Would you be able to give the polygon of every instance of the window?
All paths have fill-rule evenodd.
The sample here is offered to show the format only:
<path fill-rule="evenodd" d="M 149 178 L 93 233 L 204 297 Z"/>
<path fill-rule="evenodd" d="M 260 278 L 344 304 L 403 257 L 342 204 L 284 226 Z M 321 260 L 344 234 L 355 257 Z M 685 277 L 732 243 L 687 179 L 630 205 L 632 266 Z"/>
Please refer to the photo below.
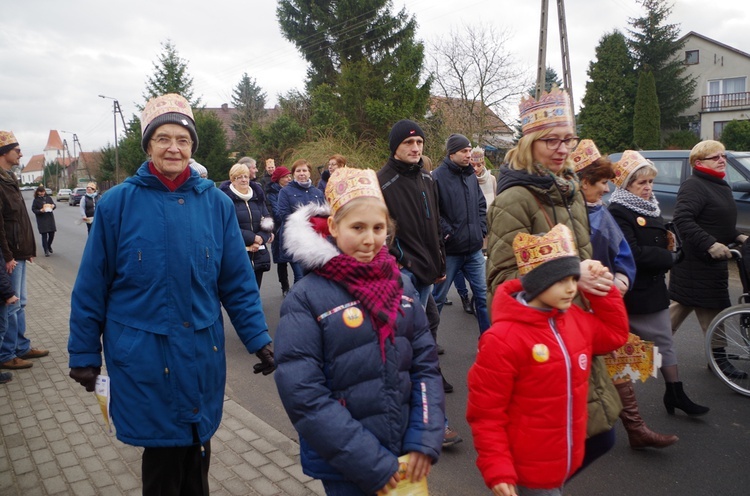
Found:
<path fill-rule="evenodd" d="M 689 50 L 685 52 L 685 64 L 688 65 L 694 65 L 699 63 L 699 51 L 697 50 Z"/>
<path fill-rule="evenodd" d="M 717 141 L 720 141 L 721 135 L 723 132 L 723 130 L 726 125 L 729 121 L 717 121 L 713 122 L 713 139 Z"/>
<path fill-rule="evenodd" d="M 679 185 L 681 182 L 681 175 L 684 161 L 680 159 L 668 159 L 664 160 L 656 159 L 652 159 L 653 162 L 658 171 L 657 177 L 655 178 L 655 182 L 661 184 Z"/>

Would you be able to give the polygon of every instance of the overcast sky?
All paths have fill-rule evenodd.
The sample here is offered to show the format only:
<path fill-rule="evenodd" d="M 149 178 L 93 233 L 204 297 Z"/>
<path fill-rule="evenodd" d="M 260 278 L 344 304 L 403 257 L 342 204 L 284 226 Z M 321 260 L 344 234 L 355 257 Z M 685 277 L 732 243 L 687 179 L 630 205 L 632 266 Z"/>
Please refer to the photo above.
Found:
<path fill-rule="evenodd" d="M 112 101 L 97 97 L 101 94 L 118 99 L 127 122 L 143 99 L 144 82 L 151 75 L 163 41 L 171 38 L 193 77 L 195 94 L 210 108 L 231 102 L 232 90 L 246 71 L 268 94 L 269 106 L 276 102 L 278 94 L 303 87 L 306 65 L 292 44 L 282 38 L 275 15 L 276 0 L 214 0 L 199 2 L 168 0 L 70 0 L 4 0 L 0 40 L 0 130 L 13 130 L 25 154 L 22 163 L 44 149 L 50 129 L 76 133 L 85 152 L 98 149 L 114 140 Z M 510 31 L 509 47 L 531 78 L 535 76 L 541 1 L 495 0 L 394 0 L 396 10 L 404 6 L 419 21 L 418 38 L 429 43 L 470 22 L 485 22 Z M 642 15 L 643 9 L 633 0 L 567 0 L 566 9 L 574 98 L 579 103 L 584 91 L 587 68 L 601 36 L 616 29 L 626 32 L 629 18 Z M 692 30 L 750 54 L 750 14 L 743 0 L 725 0 L 708 3 L 703 0 L 677 0 L 669 22 L 680 24 L 683 35 Z M 550 0 L 548 63 L 562 76 L 555 0 Z M 60 133 L 72 149 L 72 134 Z"/>

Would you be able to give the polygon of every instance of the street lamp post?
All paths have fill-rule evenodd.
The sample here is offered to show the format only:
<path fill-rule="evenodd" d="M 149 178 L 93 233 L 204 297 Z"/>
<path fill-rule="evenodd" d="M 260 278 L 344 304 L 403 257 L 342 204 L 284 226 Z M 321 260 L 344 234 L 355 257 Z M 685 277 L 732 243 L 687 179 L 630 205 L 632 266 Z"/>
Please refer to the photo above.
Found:
<path fill-rule="evenodd" d="M 117 129 L 117 114 L 119 113 L 122 119 L 123 123 L 123 128 L 125 128 L 124 116 L 123 115 L 120 107 L 119 102 L 116 98 L 107 96 L 100 94 L 98 97 L 113 100 L 114 135 L 115 155 L 115 165 L 116 169 L 115 174 L 115 183 L 119 185 L 119 159 L 118 152 Z"/>

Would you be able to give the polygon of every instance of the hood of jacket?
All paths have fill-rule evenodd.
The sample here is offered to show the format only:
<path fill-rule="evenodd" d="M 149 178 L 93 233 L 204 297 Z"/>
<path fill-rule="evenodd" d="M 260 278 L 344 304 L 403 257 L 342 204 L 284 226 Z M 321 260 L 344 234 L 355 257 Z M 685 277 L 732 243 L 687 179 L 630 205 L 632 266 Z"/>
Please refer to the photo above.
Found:
<path fill-rule="evenodd" d="M 511 168 L 506 164 L 501 167 L 499 177 L 497 183 L 497 192 L 498 196 L 502 192 L 512 187 L 519 186 L 526 187 L 544 194 L 548 194 L 555 189 L 554 181 L 553 177 L 533 175 L 524 170 L 517 170 Z"/>
<path fill-rule="evenodd" d="M 523 288 L 520 279 L 512 279 L 504 283 L 496 290 L 492 305 L 492 325 L 503 322 L 519 323 L 526 326 L 538 326 L 547 327 L 547 323 L 550 318 L 556 319 L 565 313 L 557 309 L 544 310 L 536 308 L 531 308 L 517 300 L 517 294 L 523 292 Z"/>
<path fill-rule="evenodd" d="M 337 247 L 330 241 L 315 230 L 311 220 L 314 216 L 327 218 L 330 214 L 330 207 L 326 204 L 321 205 L 313 202 L 303 206 L 287 217 L 285 224 L 285 229 L 283 241 L 285 250 L 291 255 L 292 259 L 301 264 L 306 270 L 311 271 L 321 267 L 340 253 Z"/>
<path fill-rule="evenodd" d="M 463 175 L 465 176 L 474 175 L 474 169 L 469 165 L 465 167 L 462 167 L 453 162 L 447 155 L 443 160 L 441 164 L 445 166 L 449 171 L 457 175 Z"/>

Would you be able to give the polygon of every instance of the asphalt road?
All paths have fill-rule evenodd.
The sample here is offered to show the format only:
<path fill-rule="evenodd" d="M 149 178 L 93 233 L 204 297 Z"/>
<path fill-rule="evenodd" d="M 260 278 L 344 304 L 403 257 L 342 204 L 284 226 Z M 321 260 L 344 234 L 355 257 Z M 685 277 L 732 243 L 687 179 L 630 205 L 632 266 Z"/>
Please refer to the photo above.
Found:
<path fill-rule="evenodd" d="M 691 316 L 676 335 L 681 377 L 688 393 L 694 401 L 711 407 L 711 412 L 702 418 L 690 418 L 679 412 L 674 416 L 667 415 L 661 400 L 664 391 L 662 379 L 652 379 L 636 387 L 643 417 L 654 430 L 676 434 L 681 438 L 677 444 L 664 450 L 633 451 L 628 446 L 626 433 L 620 424 L 617 428 L 617 446 L 567 485 L 565 495 L 586 496 L 612 495 L 665 496 L 692 494 L 742 496 L 750 494 L 750 399 L 732 392 L 718 381 L 706 368 L 700 329 L 695 318 Z M 478 331 L 475 318 L 464 313 L 459 305 L 444 307 L 438 341 L 448 350 L 441 358 L 441 365 L 446 376 L 456 389 L 446 397 L 450 422 L 463 438 L 465 442 L 445 451 L 429 477 L 430 493 L 434 496 L 478 495 L 489 494 L 475 466 L 475 456 L 469 428 L 465 420 L 466 374 L 475 356 Z M 251 369 L 257 358 L 248 355 L 229 323 L 227 329 L 228 368 L 227 395 L 294 440 L 296 435 L 282 407 L 272 377 L 255 376 Z M 53 246 L 55 253 L 51 256 L 37 258 L 38 263 L 72 286 L 87 236 L 85 226 L 76 224 L 78 210 L 61 201 L 55 211 L 58 232 Z M 277 326 L 282 298 L 274 267 L 264 277 L 261 294 L 268 324 L 273 336 Z M 738 279 L 733 276 L 729 281 L 734 300 L 740 291 Z M 459 301 L 453 291 L 449 296 L 455 303 Z M 30 206 L 31 192 L 26 192 L 27 199 Z"/>

